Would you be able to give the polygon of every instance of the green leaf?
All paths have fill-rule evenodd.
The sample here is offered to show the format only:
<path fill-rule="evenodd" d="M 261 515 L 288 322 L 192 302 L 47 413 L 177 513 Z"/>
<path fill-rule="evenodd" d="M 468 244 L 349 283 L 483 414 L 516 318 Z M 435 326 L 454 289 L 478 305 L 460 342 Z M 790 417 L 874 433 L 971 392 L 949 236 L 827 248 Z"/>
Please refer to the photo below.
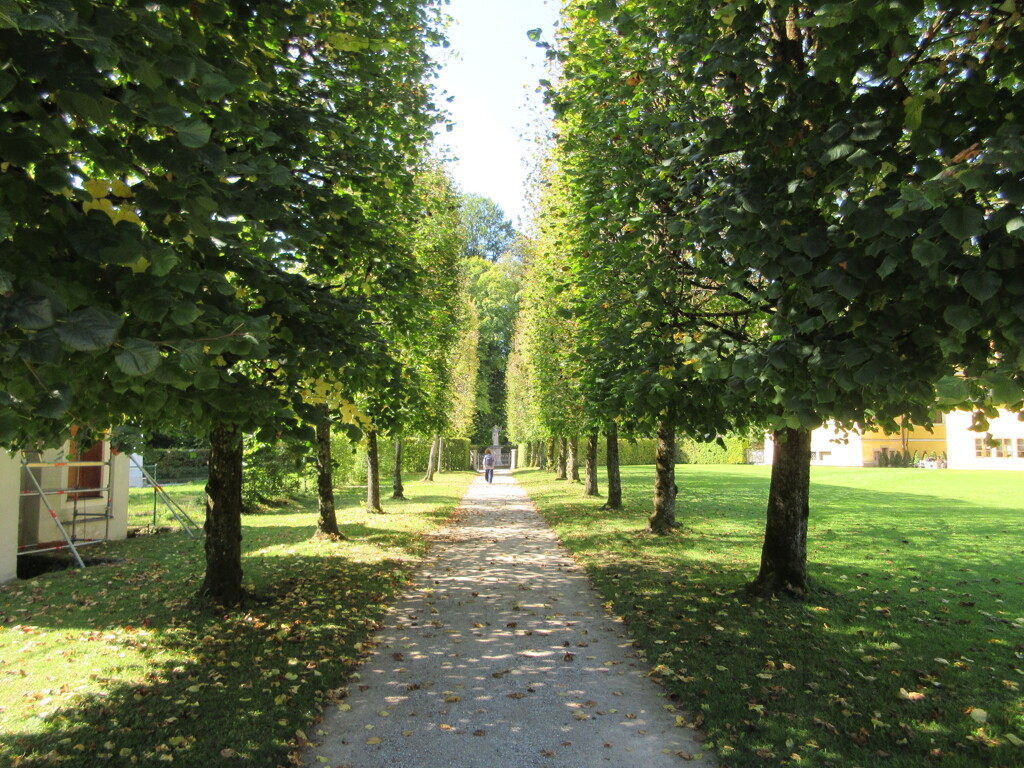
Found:
<path fill-rule="evenodd" d="M 217 388 L 219 386 L 221 379 L 219 372 L 215 369 L 211 367 L 203 367 L 198 370 L 195 375 L 193 381 L 195 388 L 201 390 L 208 390 Z"/>
<path fill-rule="evenodd" d="M 125 340 L 122 344 L 122 349 L 115 357 L 115 363 L 121 371 L 130 376 L 140 376 L 147 375 L 155 371 L 162 359 L 158 348 L 154 343 L 141 339 L 133 338 Z"/>
<path fill-rule="evenodd" d="M 534 28 L 526 32 L 528 39 L 532 42 L 539 42 L 543 31 L 542 28 Z"/>
<path fill-rule="evenodd" d="M 846 143 L 841 143 L 830 148 L 823 153 L 821 157 L 821 161 L 823 165 L 845 158 L 854 152 L 855 148 L 852 144 Z"/>
<path fill-rule="evenodd" d="M 972 270 L 967 272 L 962 276 L 961 281 L 966 291 L 980 302 L 984 303 L 994 296 L 1002 286 L 1002 279 L 993 271 Z"/>
<path fill-rule="evenodd" d="M 966 332 L 980 323 L 982 318 L 979 311 L 966 305 L 953 305 L 946 308 L 943 314 L 944 320 L 961 331 Z"/>
<path fill-rule="evenodd" d="M 1024 400 L 1024 390 L 1021 386 L 1008 376 L 1004 375 L 1000 375 L 990 381 L 992 397 L 996 404 L 1001 406 L 1014 405 Z"/>
<path fill-rule="evenodd" d="M 179 260 L 177 255 L 170 249 L 166 248 L 151 252 L 147 256 L 151 262 L 151 273 L 156 276 L 161 277 L 168 275 L 177 264 Z"/>
<path fill-rule="evenodd" d="M 200 148 L 206 145 L 209 141 L 211 136 L 212 130 L 210 125 L 200 120 L 192 120 L 184 123 L 179 123 L 176 127 L 179 141 L 186 147 L 195 148 Z"/>
<path fill-rule="evenodd" d="M 222 99 L 234 89 L 234 85 L 221 74 L 214 72 L 203 75 L 201 79 L 201 84 L 197 90 L 197 92 L 201 98 L 212 101 L 219 101 Z"/>
<path fill-rule="evenodd" d="M 178 326 L 187 326 L 192 324 L 201 314 L 200 308 L 194 304 L 182 303 L 175 306 L 171 313 L 171 318 Z"/>
<path fill-rule="evenodd" d="M 54 325 L 54 315 L 49 299 L 38 297 L 21 297 L 13 302 L 8 310 L 8 319 L 15 325 L 26 330 L 40 330 Z"/>
<path fill-rule="evenodd" d="M 872 168 L 878 164 L 878 159 L 871 153 L 862 148 L 856 151 L 847 158 L 847 162 L 857 167 L 864 168 Z"/>
<path fill-rule="evenodd" d="M 962 403 L 969 397 L 969 388 L 965 381 L 961 378 L 956 376 L 946 376 L 936 384 L 936 396 L 939 405 L 954 405 Z"/>
<path fill-rule="evenodd" d="M 956 206 L 948 209 L 941 218 L 942 227 L 951 235 L 961 241 L 984 234 L 984 214 L 976 208 L 964 206 Z"/>
<path fill-rule="evenodd" d="M 67 389 L 57 389 L 49 392 L 40 400 L 35 409 L 35 415 L 45 418 L 57 419 L 63 417 L 71 403 L 72 392 Z"/>
<path fill-rule="evenodd" d="M 8 28 L 17 29 L 19 20 L 22 15 L 21 7 L 13 0 L 0 0 L 0 28 Z"/>
<path fill-rule="evenodd" d="M 945 249 L 933 241 L 920 238 L 915 240 L 911 248 L 911 252 L 915 260 L 925 266 L 930 266 L 942 261 L 945 257 L 946 253 Z"/>
<path fill-rule="evenodd" d="M 95 351 L 109 348 L 115 341 L 123 320 L 112 313 L 103 311 L 92 307 L 87 307 L 71 313 L 57 328 L 57 334 L 65 345 L 76 351 Z"/>

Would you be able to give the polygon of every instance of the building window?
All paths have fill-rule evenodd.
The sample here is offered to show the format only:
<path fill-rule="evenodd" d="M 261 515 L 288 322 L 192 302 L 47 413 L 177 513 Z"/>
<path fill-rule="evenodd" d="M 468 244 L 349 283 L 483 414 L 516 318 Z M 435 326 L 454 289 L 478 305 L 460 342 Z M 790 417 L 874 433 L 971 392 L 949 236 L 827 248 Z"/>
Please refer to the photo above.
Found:
<path fill-rule="evenodd" d="M 994 456 L 998 458 L 1011 458 L 1014 456 L 1013 445 L 1013 441 L 1010 439 L 995 439 L 992 441 L 994 444 Z"/>
<path fill-rule="evenodd" d="M 1024 439 L 1018 437 L 1017 442 L 1017 458 L 1024 458 Z"/>
<path fill-rule="evenodd" d="M 944 424 L 944 413 L 939 412 L 933 422 L 936 425 L 940 425 Z"/>
<path fill-rule="evenodd" d="M 975 440 L 976 458 L 988 458 L 988 450 L 985 444 L 985 438 L 979 438 Z"/>

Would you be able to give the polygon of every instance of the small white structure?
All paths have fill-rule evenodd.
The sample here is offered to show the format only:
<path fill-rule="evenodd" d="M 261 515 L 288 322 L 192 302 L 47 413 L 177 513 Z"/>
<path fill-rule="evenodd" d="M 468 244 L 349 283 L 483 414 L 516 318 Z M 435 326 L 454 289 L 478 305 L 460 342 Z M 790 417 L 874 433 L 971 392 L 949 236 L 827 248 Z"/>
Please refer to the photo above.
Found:
<path fill-rule="evenodd" d="M 144 463 L 143 458 L 140 454 L 130 454 L 129 479 L 129 488 L 141 488 L 146 486 L 146 480 L 143 468 Z"/>
<path fill-rule="evenodd" d="M 83 456 L 71 456 L 69 446 L 36 454 L 9 454 L 0 450 L 0 584 L 17 577 L 17 557 L 22 554 L 68 548 L 68 538 L 77 547 L 106 540 L 127 538 L 129 457 L 113 453 L 107 443 L 99 443 Z"/>

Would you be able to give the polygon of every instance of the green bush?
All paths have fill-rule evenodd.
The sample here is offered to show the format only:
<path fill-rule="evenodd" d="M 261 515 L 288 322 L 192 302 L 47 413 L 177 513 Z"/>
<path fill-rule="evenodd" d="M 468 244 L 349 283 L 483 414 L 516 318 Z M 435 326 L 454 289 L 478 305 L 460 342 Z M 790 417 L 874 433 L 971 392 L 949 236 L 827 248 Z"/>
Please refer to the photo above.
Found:
<path fill-rule="evenodd" d="M 283 442 L 267 445 L 247 436 L 244 441 L 242 499 L 244 510 L 250 513 L 258 511 L 261 507 L 274 505 L 302 489 L 307 473 L 311 470 L 307 445 Z"/>
<path fill-rule="evenodd" d="M 749 439 L 737 437 L 724 437 L 725 448 L 721 446 L 716 442 L 701 442 L 687 438 L 678 441 L 677 446 L 679 456 L 678 463 L 702 465 L 746 464 L 746 452 L 749 445 Z"/>
<path fill-rule="evenodd" d="M 364 444 L 352 445 L 343 435 L 333 438 L 332 449 L 335 465 L 334 479 L 336 485 L 364 485 L 366 481 L 366 449 Z M 432 438 L 418 436 L 402 437 L 402 468 L 404 473 L 417 472 L 426 472 Z M 467 438 L 444 438 L 442 449 L 442 471 L 461 471 L 470 469 L 470 444 Z M 381 437 L 378 440 L 378 452 L 382 484 L 386 485 L 394 471 L 394 439 Z"/>
<path fill-rule="evenodd" d="M 148 448 L 145 453 L 144 462 L 148 470 L 150 465 L 156 465 L 151 471 L 158 483 L 171 483 L 205 479 L 208 474 L 209 449 L 174 448 L 164 449 Z"/>

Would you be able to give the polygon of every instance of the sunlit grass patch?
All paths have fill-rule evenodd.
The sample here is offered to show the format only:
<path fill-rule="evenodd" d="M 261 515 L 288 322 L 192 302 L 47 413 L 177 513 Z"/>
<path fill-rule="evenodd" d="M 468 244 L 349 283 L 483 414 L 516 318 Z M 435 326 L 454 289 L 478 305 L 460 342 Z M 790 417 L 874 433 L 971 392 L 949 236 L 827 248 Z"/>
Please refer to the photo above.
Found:
<path fill-rule="evenodd" d="M 111 559 L 113 564 L 47 574 L 0 589 L 0 765 L 124 765 L 157 761 L 204 768 L 234 756 L 260 766 L 285 765 L 289 749 L 303 742 L 311 721 L 364 651 L 367 639 L 427 548 L 424 536 L 448 518 L 472 477 L 471 473 L 444 473 L 432 484 L 406 480 L 406 501 L 386 501 L 384 515 L 368 515 L 355 492 L 339 498 L 338 520 L 347 541 L 310 540 L 316 524 L 315 500 L 305 499 L 278 511 L 243 517 L 243 565 L 246 587 L 252 597 L 242 609 L 225 612 L 204 608 L 194 599 L 204 572 L 203 545 L 177 530 L 94 547 L 90 554 Z"/>
<path fill-rule="evenodd" d="M 724 765 L 873 766 L 1024 766 L 1024 690 L 1024 473 L 813 468 L 808 549 L 814 592 L 804 601 L 746 599 L 740 588 L 758 572 L 769 476 L 767 467 L 714 467 L 677 466 L 679 530 L 662 538 L 643 531 L 651 507 L 653 468 L 624 467 L 624 512 L 600 510 L 603 500 L 581 499 L 580 489 L 536 471 L 516 473 L 569 548 L 583 562 L 614 612 L 624 617 L 670 692 L 708 734 L 708 746 Z"/>

